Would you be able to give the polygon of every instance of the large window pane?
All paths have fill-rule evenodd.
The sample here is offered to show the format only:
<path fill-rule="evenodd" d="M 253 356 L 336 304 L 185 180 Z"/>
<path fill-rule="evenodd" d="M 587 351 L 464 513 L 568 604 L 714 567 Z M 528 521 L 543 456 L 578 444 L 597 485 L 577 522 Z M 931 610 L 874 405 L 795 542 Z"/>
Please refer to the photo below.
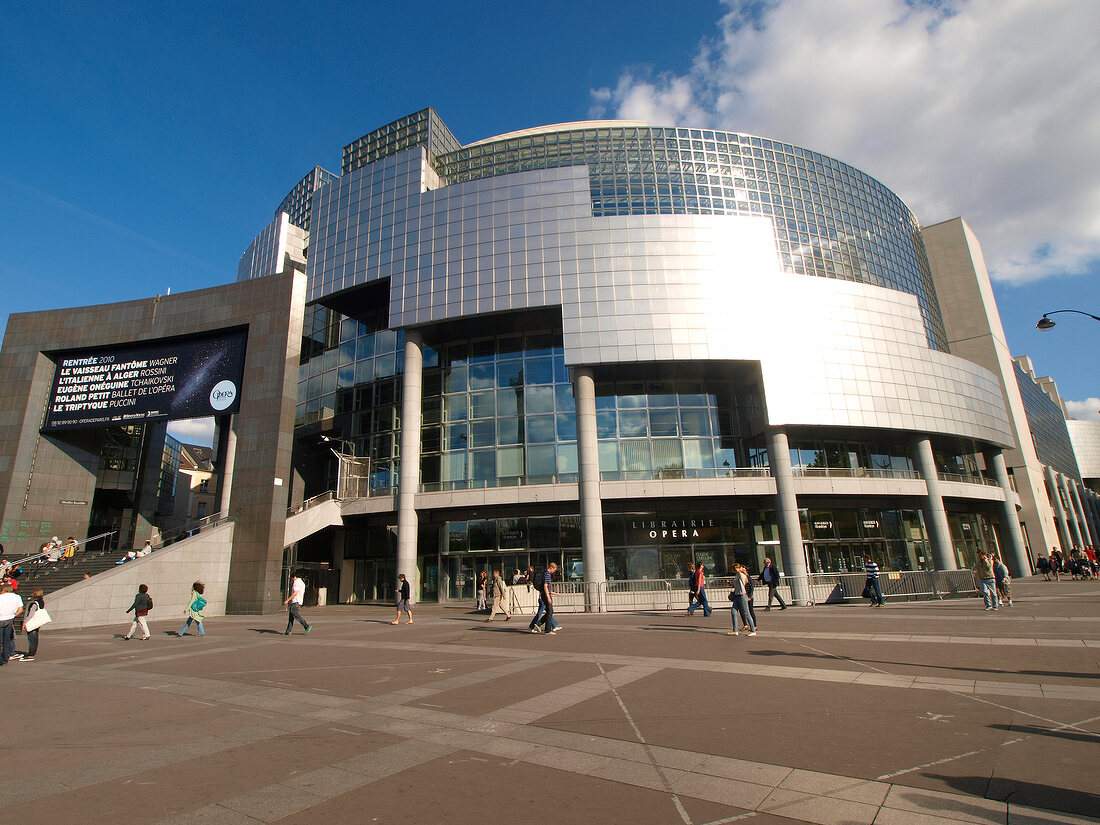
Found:
<path fill-rule="evenodd" d="M 619 410 L 619 432 L 622 438 L 637 437 L 642 437 L 648 435 L 648 415 L 646 411 L 642 410 Z"/>
<path fill-rule="evenodd" d="M 524 473 L 523 461 L 524 453 L 523 447 L 502 447 L 497 451 L 498 463 L 498 476 L 502 478 L 522 477 Z"/>
<path fill-rule="evenodd" d="M 623 471 L 627 473 L 642 474 L 649 475 L 652 471 L 652 459 L 650 449 L 650 443 L 646 440 L 627 440 L 620 443 Z"/>
<path fill-rule="evenodd" d="M 555 408 L 555 404 L 554 391 L 552 386 L 545 387 L 527 387 L 525 390 L 525 409 L 527 413 L 544 413 L 554 412 Z"/>
<path fill-rule="evenodd" d="M 542 416 L 530 416 L 526 417 L 527 442 L 532 443 L 551 442 L 555 441 L 555 417 L 551 415 L 544 415 Z"/>
<path fill-rule="evenodd" d="M 528 477 L 534 477 L 542 479 L 548 479 L 556 474 L 557 460 L 555 447 L 551 444 L 544 446 L 527 446 L 527 471 Z"/>

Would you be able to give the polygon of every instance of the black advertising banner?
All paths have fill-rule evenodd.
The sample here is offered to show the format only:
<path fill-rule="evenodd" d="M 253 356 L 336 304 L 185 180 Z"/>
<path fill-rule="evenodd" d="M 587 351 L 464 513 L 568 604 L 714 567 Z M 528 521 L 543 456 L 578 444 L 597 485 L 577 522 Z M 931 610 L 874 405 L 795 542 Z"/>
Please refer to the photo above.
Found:
<path fill-rule="evenodd" d="M 124 425 L 149 421 L 196 418 L 238 412 L 247 332 L 239 329 L 202 336 L 59 354 L 53 388 L 47 409 L 44 430 Z"/>

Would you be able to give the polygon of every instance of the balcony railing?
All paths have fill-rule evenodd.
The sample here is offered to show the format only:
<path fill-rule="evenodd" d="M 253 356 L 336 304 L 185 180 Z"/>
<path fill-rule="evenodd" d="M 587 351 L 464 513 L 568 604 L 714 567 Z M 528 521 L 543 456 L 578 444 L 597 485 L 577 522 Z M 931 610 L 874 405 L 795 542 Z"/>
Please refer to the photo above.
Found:
<path fill-rule="evenodd" d="M 858 467 L 852 468 L 825 468 L 797 466 L 792 468 L 793 475 L 801 477 L 859 478 L 898 479 L 912 480 L 921 478 L 920 473 L 915 470 L 883 469 Z"/>
<path fill-rule="evenodd" d="M 977 484 L 987 486 L 999 486 L 996 480 L 977 475 L 950 473 L 939 473 L 940 480 L 958 483 L 962 483 Z"/>

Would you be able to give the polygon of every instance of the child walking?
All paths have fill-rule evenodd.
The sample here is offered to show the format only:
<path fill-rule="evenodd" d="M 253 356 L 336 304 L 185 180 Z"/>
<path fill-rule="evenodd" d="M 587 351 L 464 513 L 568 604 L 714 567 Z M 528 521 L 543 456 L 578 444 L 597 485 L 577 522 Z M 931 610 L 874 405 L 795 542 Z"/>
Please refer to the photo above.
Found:
<path fill-rule="evenodd" d="M 127 613 L 134 611 L 135 617 L 128 632 L 122 639 L 129 640 L 140 625 L 143 633 L 141 640 L 149 640 L 150 634 L 146 618 L 154 603 L 148 593 L 148 588 L 147 584 L 141 584 L 131 607 L 127 609 Z"/>

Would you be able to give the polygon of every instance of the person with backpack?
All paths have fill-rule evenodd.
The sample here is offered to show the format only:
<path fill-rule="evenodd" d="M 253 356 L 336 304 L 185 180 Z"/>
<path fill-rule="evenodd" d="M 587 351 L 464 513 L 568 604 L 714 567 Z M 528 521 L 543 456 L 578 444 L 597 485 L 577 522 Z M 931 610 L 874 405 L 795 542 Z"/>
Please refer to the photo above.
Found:
<path fill-rule="evenodd" d="M 154 603 L 148 593 L 148 585 L 141 584 L 130 608 L 125 613 L 135 611 L 135 617 L 127 634 L 123 636 L 123 640 L 130 640 L 134 632 L 140 627 L 144 633 L 140 640 L 149 640 L 150 634 L 146 618 Z"/>
<path fill-rule="evenodd" d="M 205 585 L 201 582 L 197 581 L 193 583 L 189 602 L 184 612 L 188 617 L 183 627 L 177 632 L 176 636 L 183 637 L 193 622 L 197 624 L 197 636 L 205 636 L 203 610 L 208 603 L 204 596 Z"/>
<path fill-rule="evenodd" d="M 554 617 L 552 583 L 553 575 L 557 569 L 557 562 L 550 562 L 544 571 L 538 587 L 539 598 L 537 611 L 528 629 L 532 633 L 544 632 L 550 635 L 556 634 L 561 627 Z M 540 631 L 539 626 L 541 620 L 544 629 Z"/>

